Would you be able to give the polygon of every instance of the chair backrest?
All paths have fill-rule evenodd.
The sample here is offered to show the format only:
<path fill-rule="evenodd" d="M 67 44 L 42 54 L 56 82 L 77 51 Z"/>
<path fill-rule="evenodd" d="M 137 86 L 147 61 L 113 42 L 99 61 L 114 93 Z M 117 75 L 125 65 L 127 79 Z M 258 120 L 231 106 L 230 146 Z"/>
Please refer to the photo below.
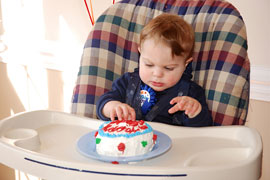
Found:
<path fill-rule="evenodd" d="M 96 109 L 95 104 L 97 100 L 102 94 L 110 89 L 113 81 L 125 72 L 134 70 L 138 65 L 139 54 L 137 50 L 139 39 L 139 34 L 141 30 L 151 19 L 164 12 L 177 14 L 187 21 L 193 26 L 195 33 L 195 47 L 192 66 L 193 72 L 193 80 L 205 89 L 208 105 L 213 117 L 215 125 L 243 125 L 246 119 L 249 100 L 249 85 L 250 66 L 247 54 L 247 41 L 245 25 L 241 16 L 237 9 L 228 2 L 221 0 L 124 0 L 113 5 L 104 12 L 97 20 L 85 44 L 76 86 L 74 90 L 72 106 L 72 113 L 79 115 L 96 118 Z"/>

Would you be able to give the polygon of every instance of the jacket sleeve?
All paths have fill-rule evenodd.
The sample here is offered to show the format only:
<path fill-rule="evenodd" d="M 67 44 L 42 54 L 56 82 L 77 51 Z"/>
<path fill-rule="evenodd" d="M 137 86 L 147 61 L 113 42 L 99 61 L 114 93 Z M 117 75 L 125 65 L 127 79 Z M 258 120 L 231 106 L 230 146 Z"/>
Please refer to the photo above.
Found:
<path fill-rule="evenodd" d="M 213 122 L 211 114 L 208 108 L 207 102 L 206 101 L 205 92 L 203 88 L 198 85 L 194 83 L 193 82 L 190 86 L 190 90 L 189 91 L 188 96 L 192 97 L 197 100 L 201 103 L 202 109 L 200 113 L 195 117 L 194 118 L 190 118 L 184 113 L 182 113 L 184 121 L 183 120 L 183 124 L 184 126 L 195 127 L 212 126 L 213 124 Z"/>
<path fill-rule="evenodd" d="M 110 101 L 119 101 L 124 103 L 125 101 L 126 95 L 126 91 L 128 84 L 129 77 L 129 73 L 126 73 L 113 82 L 111 90 L 103 94 L 98 100 L 96 104 L 96 112 L 99 119 L 106 120 L 110 120 L 110 119 L 105 117 L 102 113 L 102 110 L 105 104 Z"/>

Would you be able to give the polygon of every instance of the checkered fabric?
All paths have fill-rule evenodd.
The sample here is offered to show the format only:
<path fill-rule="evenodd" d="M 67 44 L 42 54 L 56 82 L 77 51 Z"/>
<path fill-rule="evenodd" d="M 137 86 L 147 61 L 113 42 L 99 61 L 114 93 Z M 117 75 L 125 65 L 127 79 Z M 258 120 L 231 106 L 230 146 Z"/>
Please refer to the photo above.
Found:
<path fill-rule="evenodd" d="M 243 125 L 246 119 L 249 100 L 249 85 L 250 66 L 247 54 L 247 41 L 245 25 L 242 18 L 236 8 L 226 1 L 220 0 L 124 0 L 109 7 L 97 20 L 85 44 L 76 86 L 74 90 L 72 106 L 72 113 L 79 115 L 96 118 L 96 103 L 98 98 L 105 92 L 111 89 L 112 81 L 117 78 L 125 72 L 134 70 L 138 65 L 139 54 L 137 49 L 139 40 L 139 34 L 141 30 L 151 19 L 164 12 L 177 14 L 193 26 L 195 33 L 195 51 L 193 56 L 194 60 L 192 65 L 193 71 L 193 80 L 205 89 L 208 105 L 214 120 L 214 125 Z"/>

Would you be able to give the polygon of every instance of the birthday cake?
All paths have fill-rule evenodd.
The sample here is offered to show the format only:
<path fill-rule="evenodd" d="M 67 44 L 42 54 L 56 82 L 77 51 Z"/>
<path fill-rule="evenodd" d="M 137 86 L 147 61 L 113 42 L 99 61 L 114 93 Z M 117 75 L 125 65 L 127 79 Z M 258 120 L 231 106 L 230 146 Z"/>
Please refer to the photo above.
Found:
<path fill-rule="evenodd" d="M 152 127 L 147 123 L 142 120 L 138 121 L 126 120 L 117 120 L 113 121 L 108 121 L 103 123 L 95 134 L 96 146 L 96 152 L 101 155 L 119 157 L 126 157 L 142 155 L 147 153 L 151 151 L 155 144 L 157 137 L 153 132 Z"/>

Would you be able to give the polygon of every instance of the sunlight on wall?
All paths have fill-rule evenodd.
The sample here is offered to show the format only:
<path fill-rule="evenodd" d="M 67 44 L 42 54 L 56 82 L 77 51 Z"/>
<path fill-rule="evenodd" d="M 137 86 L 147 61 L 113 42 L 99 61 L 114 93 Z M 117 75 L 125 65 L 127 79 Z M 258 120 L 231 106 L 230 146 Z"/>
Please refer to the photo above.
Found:
<path fill-rule="evenodd" d="M 57 52 L 57 58 L 61 61 L 57 62 L 61 65 L 62 74 L 63 88 L 63 107 L 65 112 L 70 112 L 71 100 L 74 86 L 79 68 L 80 59 L 82 52 L 82 47 L 77 44 L 71 42 L 76 42 L 75 35 L 74 37 L 73 33 L 68 26 L 68 24 L 63 16 L 59 16 L 59 42 L 61 42 L 61 44 L 59 44 L 59 48 Z"/>
<path fill-rule="evenodd" d="M 7 75 L 15 90 L 21 102 L 26 110 L 28 110 L 43 109 L 48 107 L 48 92 L 47 77 L 46 72 L 44 68 L 35 66 L 31 67 L 32 66 L 26 66 L 11 64 L 7 64 Z"/>
<path fill-rule="evenodd" d="M 2 8 L 4 31 L 4 35 L 1 37 L 7 46 L 7 50 L 1 54 L 1 61 L 7 63 L 7 75 L 18 96 L 26 111 L 40 109 L 56 109 L 61 111 L 70 112 L 70 108 L 72 93 L 76 79 L 76 76 L 79 69 L 79 65 L 82 52 L 82 46 L 71 29 L 70 25 L 67 21 L 66 17 L 57 11 L 57 16 L 50 16 L 46 19 L 44 11 L 49 12 L 54 12 L 54 9 L 44 9 L 45 3 L 41 0 L 32 1 L 30 0 L 14 0 L 10 1 L 6 0 L 1 2 Z M 48 68 L 57 70 L 59 72 L 53 73 L 55 76 L 47 74 L 52 72 L 47 70 Z M 55 27 L 48 23 L 52 19 L 49 18 L 54 18 L 57 26 Z M 60 88 L 55 90 L 52 88 Z M 53 96 L 50 99 L 49 95 Z"/>
<path fill-rule="evenodd" d="M 58 37 L 58 41 L 54 42 L 56 46 L 55 45 L 56 48 L 53 53 L 55 57 L 55 62 L 59 65 L 59 69 L 63 71 L 69 70 L 74 68 L 79 67 L 80 59 L 82 52 L 82 46 L 77 42 L 76 38 L 70 28 L 67 21 L 64 17 L 60 15 L 58 18 L 59 25 L 58 32 L 59 36 Z"/>
<path fill-rule="evenodd" d="M 5 32 L 2 38 L 8 46 L 8 51 L 3 54 L 3 62 L 14 62 L 26 65 L 34 63 L 37 64 L 41 64 L 47 67 L 62 70 L 67 66 L 71 66 L 78 65 L 79 63 L 83 45 L 79 43 L 67 22 L 67 20 L 60 13 L 52 17 L 56 24 L 49 24 L 51 19 L 46 19 L 46 15 L 43 8 L 44 2 L 40 0 L 31 1 L 33 0 L 14 0 L 10 1 L 6 0 L 2 2 L 2 11 L 4 30 Z M 46 13 L 48 13 L 48 8 Z"/>
<path fill-rule="evenodd" d="M 4 35 L 2 38 L 8 46 L 8 50 L 7 52 L 9 57 L 9 61 L 24 63 L 29 63 L 37 59 L 37 52 L 39 45 L 41 41 L 44 36 L 44 23 L 39 19 L 43 19 L 42 1 L 31 1 L 31 3 L 27 0 L 22 1 L 18 0 L 13 0 L 11 1 L 7 0 L 3 0 L 2 3 L 2 11 L 4 31 Z"/>
<path fill-rule="evenodd" d="M 73 91 L 74 86 L 75 86 L 74 84 L 77 78 L 77 77 L 73 75 L 78 73 L 77 72 L 78 68 L 69 69 L 71 70 L 69 71 L 65 71 L 62 73 L 62 77 L 64 84 L 63 84 L 64 86 L 63 87 L 64 107 L 63 111 L 66 112 L 70 112 L 71 107 L 71 103 Z"/>

